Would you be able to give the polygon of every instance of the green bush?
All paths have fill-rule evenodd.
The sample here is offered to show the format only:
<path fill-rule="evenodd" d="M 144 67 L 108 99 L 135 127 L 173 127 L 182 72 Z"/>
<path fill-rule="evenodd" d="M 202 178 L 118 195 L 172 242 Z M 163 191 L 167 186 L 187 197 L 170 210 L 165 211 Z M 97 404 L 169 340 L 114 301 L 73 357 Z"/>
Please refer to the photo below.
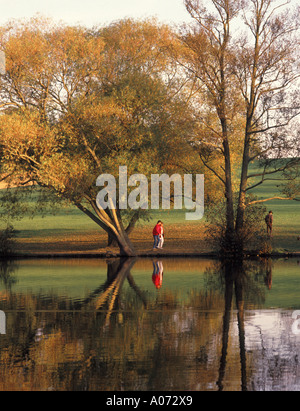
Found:
<path fill-rule="evenodd" d="M 266 208 L 260 204 L 256 204 L 247 206 L 245 213 L 244 227 L 240 237 L 236 242 L 241 244 L 243 250 L 257 253 L 261 253 L 261 250 L 265 242 L 265 223 L 264 219 L 266 212 Z M 224 200 L 211 205 L 207 211 L 206 218 L 209 224 L 206 233 L 209 241 L 214 249 L 221 252 L 228 249 L 228 245 L 226 242 L 226 204 Z M 248 201 L 256 199 L 253 196 L 249 196 Z M 237 202 L 237 197 L 235 200 L 235 211 L 237 208 L 236 206 Z"/>

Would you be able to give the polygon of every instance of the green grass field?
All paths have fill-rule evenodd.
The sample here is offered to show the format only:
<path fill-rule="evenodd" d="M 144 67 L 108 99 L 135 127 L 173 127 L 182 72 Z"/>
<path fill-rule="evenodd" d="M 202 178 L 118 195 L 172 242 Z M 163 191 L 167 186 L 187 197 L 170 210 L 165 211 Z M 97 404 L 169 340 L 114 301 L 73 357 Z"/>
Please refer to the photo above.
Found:
<path fill-rule="evenodd" d="M 272 200 L 264 203 L 267 211 L 272 210 L 274 214 L 274 227 L 273 250 L 279 252 L 287 252 L 285 251 L 293 252 L 300 251 L 300 241 L 296 240 L 300 233 L 300 202 L 288 200 Z M 265 199 L 278 196 L 282 196 L 278 186 L 282 182 L 275 180 L 265 181 L 265 182 L 251 191 L 255 195 L 260 199 Z M 276 179 L 280 177 L 279 173 L 272 175 L 272 179 Z M 254 166 L 253 171 L 257 170 Z"/>
<path fill-rule="evenodd" d="M 107 235 L 96 224 L 76 208 L 71 206 L 59 209 L 55 216 L 50 213 L 43 217 L 38 213 L 33 219 L 26 215 L 20 220 L 11 221 L 17 233 L 17 237 L 20 250 L 31 251 L 32 247 L 36 251 L 40 248 L 41 252 L 47 250 L 50 242 L 53 250 L 55 244 L 59 244 L 59 249 L 63 251 L 64 244 L 73 244 L 73 251 L 77 250 L 75 244 L 81 244 L 81 249 L 85 251 L 94 250 L 105 246 Z M 143 246 L 148 247 L 152 240 L 152 227 L 158 219 L 163 220 L 167 232 L 173 234 L 174 243 L 182 242 L 181 250 L 188 249 L 195 250 L 199 247 L 206 248 L 204 234 L 206 221 L 204 217 L 201 221 L 191 222 L 185 221 L 185 210 L 176 210 L 160 211 L 152 211 L 150 222 L 142 221 L 138 223 L 133 234 L 134 240 L 138 242 L 149 241 Z M 296 240 L 300 233 L 300 203 L 295 201 L 281 200 L 273 200 L 264 204 L 267 210 L 272 210 L 274 214 L 274 236 L 272 240 L 272 247 L 274 252 L 300 252 L 300 241 Z M 279 194 L 276 181 L 268 181 L 251 192 L 261 199 L 272 197 Z M 194 242 L 197 237 L 202 241 L 201 245 Z M 0 225 L 6 226 L 3 220 Z"/>

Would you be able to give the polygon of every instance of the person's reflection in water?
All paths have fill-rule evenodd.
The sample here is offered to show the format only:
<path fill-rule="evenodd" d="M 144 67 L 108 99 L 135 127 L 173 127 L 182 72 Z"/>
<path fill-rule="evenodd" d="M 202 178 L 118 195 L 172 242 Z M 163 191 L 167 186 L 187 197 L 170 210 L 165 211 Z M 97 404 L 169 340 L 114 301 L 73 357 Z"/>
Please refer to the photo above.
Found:
<path fill-rule="evenodd" d="M 162 261 L 153 261 L 153 271 L 152 280 L 156 288 L 156 289 L 160 289 L 162 287 L 163 277 L 163 265 Z"/>
<path fill-rule="evenodd" d="M 266 272 L 265 279 L 265 283 L 268 289 L 271 290 L 272 286 L 272 261 L 271 259 L 267 259 L 265 262 L 265 268 Z"/>

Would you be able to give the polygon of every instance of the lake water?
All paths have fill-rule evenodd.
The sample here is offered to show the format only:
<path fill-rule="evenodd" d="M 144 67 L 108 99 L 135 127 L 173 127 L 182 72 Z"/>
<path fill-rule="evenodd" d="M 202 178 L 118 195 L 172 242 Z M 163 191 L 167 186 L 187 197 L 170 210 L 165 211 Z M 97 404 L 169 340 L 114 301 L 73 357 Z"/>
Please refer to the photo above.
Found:
<path fill-rule="evenodd" d="M 300 326 L 297 322 L 300 306 L 300 263 L 295 259 L 249 261 L 242 264 L 222 264 L 217 261 L 201 259 L 177 259 L 108 261 L 93 259 L 76 259 L 26 260 L 2 263 L 0 267 L 0 308 L 5 314 L 5 334 L 0 335 L 0 390 L 121 391 L 272 391 L 300 390 Z"/>

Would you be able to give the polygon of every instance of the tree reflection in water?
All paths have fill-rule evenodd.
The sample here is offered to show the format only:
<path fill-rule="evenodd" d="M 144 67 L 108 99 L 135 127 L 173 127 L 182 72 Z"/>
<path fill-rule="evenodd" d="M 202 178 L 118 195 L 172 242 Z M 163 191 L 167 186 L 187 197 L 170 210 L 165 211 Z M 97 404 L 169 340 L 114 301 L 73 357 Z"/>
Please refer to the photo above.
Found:
<path fill-rule="evenodd" d="M 243 288 L 243 283 L 245 280 L 245 271 L 242 263 L 238 264 L 234 262 L 225 262 L 221 269 L 223 272 L 225 283 L 225 304 L 223 322 L 222 350 L 222 354 L 220 364 L 219 378 L 217 382 L 220 391 L 223 391 L 223 381 L 225 373 L 228 344 L 230 322 L 232 306 L 233 295 L 235 292 L 235 296 L 237 311 L 237 315 L 239 336 L 241 367 L 241 384 L 243 392 L 247 389 L 246 368 L 245 338 L 244 321 L 244 311 Z"/>
<path fill-rule="evenodd" d="M 252 365 L 254 354 L 246 353 L 245 310 L 263 306 L 265 297 L 272 284 L 272 261 L 234 263 L 230 262 L 214 262 L 206 272 L 204 286 L 198 287 L 196 274 L 187 295 L 183 299 L 180 287 L 168 288 L 168 272 L 165 273 L 163 290 L 153 290 L 152 276 L 158 272 L 149 270 L 149 290 L 138 285 L 139 277 L 132 274 L 136 259 L 107 261 L 107 280 L 82 299 L 69 299 L 51 292 L 45 294 L 14 292 L 17 276 L 9 264 L 0 268 L 2 284 L 6 291 L 1 293 L 1 309 L 9 311 L 7 334 L 0 342 L 0 389 L 44 390 L 49 389 L 64 390 L 178 390 L 237 389 L 238 378 L 241 390 L 247 390 L 255 370 Z M 230 342 L 230 331 L 234 324 L 235 309 L 239 346 L 239 373 L 233 359 L 236 355 Z M 182 277 L 186 274 L 183 268 Z"/>
<path fill-rule="evenodd" d="M 237 312 L 237 320 L 239 339 L 240 360 L 241 368 L 241 391 L 247 391 L 247 370 L 245 340 L 245 321 L 244 317 L 245 303 L 245 298 L 248 305 L 259 306 L 263 302 L 265 294 L 261 279 L 270 291 L 272 283 L 272 260 L 268 259 L 261 259 L 259 265 L 253 263 L 248 261 L 236 261 L 232 260 L 215 263 L 213 278 L 218 278 L 223 282 L 224 296 L 224 309 L 222 339 L 222 353 L 220 361 L 219 377 L 216 383 L 220 392 L 225 388 L 223 382 L 226 369 L 228 345 L 230 327 L 234 298 Z"/>

